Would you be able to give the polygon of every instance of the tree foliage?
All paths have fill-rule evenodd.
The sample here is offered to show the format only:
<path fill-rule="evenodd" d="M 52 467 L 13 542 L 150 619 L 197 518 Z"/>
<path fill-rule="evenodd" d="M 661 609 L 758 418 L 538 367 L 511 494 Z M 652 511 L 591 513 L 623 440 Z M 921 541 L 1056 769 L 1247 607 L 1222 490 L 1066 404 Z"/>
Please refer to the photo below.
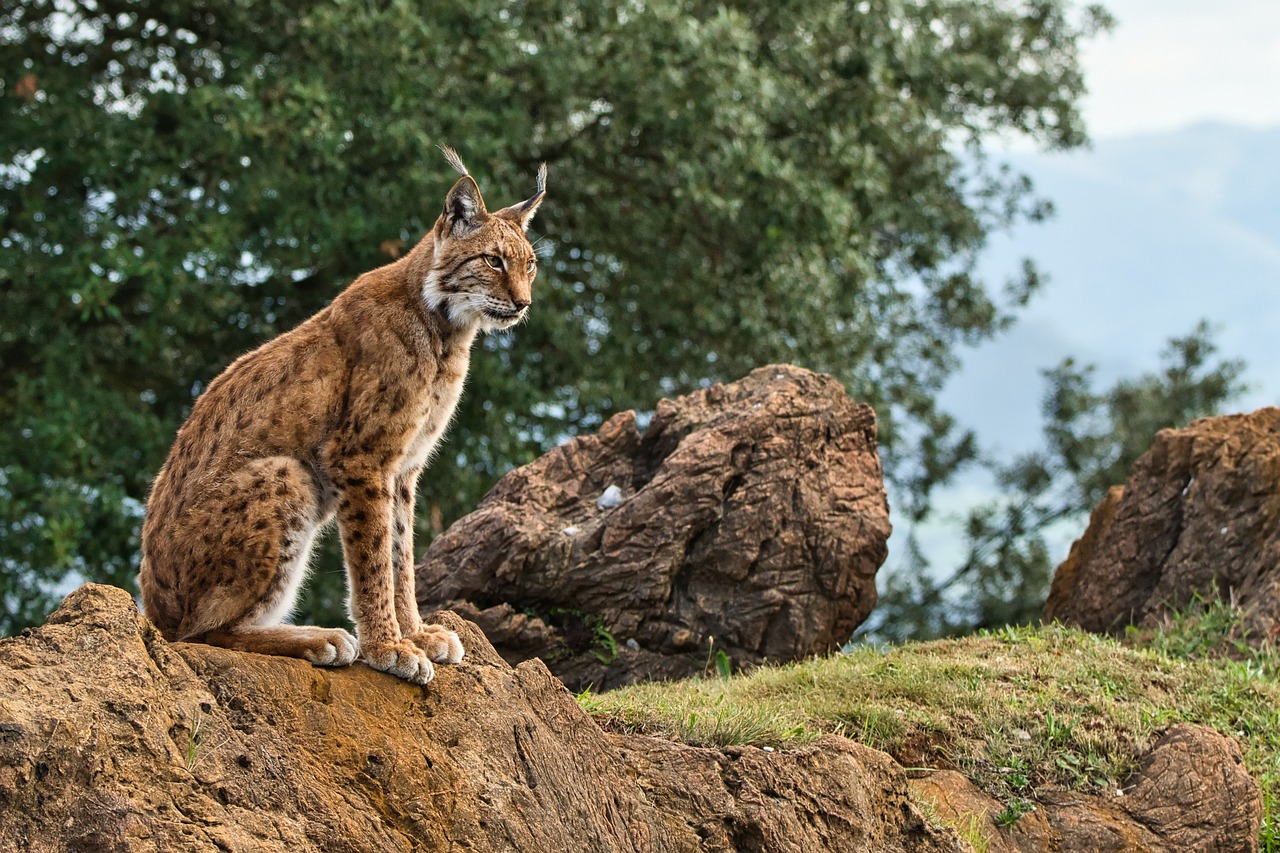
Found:
<path fill-rule="evenodd" d="M 889 577 L 877 611 L 862 633 L 875 638 L 895 641 L 971 633 L 977 629 L 1038 622 L 1055 564 L 1064 554 L 1050 546 L 1055 534 L 1082 532 L 1089 513 L 1112 486 L 1124 483 L 1134 462 L 1148 449 L 1156 432 L 1221 412 L 1222 407 L 1247 390 L 1241 379 L 1245 365 L 1240 361 L 1218 359 L 1210 328 L 1202 322 L 1188 336 L 1172 338 L 1163 353 L 1161 370 L 1132 379 L 1122 379 L 1107 389 L 1095 390 L 1094 366 L 1080 366 L 1071 358 L 1044 373 L 1047 389 L 1042 406 L 1044 420 L 1042 448 L 1007 461 L 984 459 L 1000 496 L 971 509 L 964 521 L 966 556 L 955 572 L 938 578 L 917 548 L 911 548 L 905 570 Z"/>
<path fill-rule="evenodd" d="M 478 0 L 469 4 L 284 0 L 153 3 L 121 0 L 9 0 L 0 16 L 0 416 L 12 427 L 0 434 L 0 586 L 11 628 L 40 617 L 69 571 L 129 586 L 136 563 L 138 518 L 148 485 L 193 397 L 230 359 L 315 312 L 360 272 L 386 262 L 431 226 L 450 180 L 435 144 L 457 146 L 493 201 L 526 197 L 538 162 L 551 165 L 550 194 L 537 223 L 545 255 L 532 321 L 510 336 L 486 339 L 445 453 L 423 480 L 424 517 L 447 520 L 470 507 L 499 473 L 610 414 L 780 359 L 835 373 L 881 413 L 888 467 L 923 513 L 929 489 L 973 453 L 973 444 L 932 401 L 962 346 L 994 335 L 1036 287 L 1035 269 L 1003 288 L 976 279 L 973 263 L 989 232 L 1046 212 L 1025 179 L 988 158 L 992 133 L 1022 134 L 1049 148 L 1081 144 L 1079 43 L 1108 21 L 1097 7 L 1073 12 L 1064 1 L 888 0 L 793 2 Z"/>

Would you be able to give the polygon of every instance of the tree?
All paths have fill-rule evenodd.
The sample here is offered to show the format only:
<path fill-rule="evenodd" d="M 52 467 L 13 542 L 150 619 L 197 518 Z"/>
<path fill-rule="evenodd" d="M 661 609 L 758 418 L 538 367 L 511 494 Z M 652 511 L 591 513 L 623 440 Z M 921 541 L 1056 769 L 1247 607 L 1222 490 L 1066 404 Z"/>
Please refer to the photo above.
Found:
<path fill-rule="evenodd" d="M 1161 371 L 1119 381 L 1105 391 L 1094 390 L 1094 366 L 1080 366 L 1071 358 L 1044 373 L 1048 387 L 1043 403 L 1044 447 L 1006 462 L 985 459 L 1000 496 L 970 510 L 964 523 L 967 557 L 951 574 L 937 577 L 917 547 L 909 548 L 906 569 L 888 577 L 878 609 L 861 633 L 874 639 L 897 641 L 972 633 L 978 629 L 1038 621 L 1056 561 L 1064 556 L 1049 545 L 1054 533 L 1083 531 L 1088 515 L 1112 486 L 1124 483 L 1134 462 L 1147 450 L 1158 430 L 1183 426 L 1197 418 L 1213 415 L 1248 389 L 1240 380 L 1245 367 L 1239 360 L 1219 360 L 1210 327 L 1202 322 L 1188 336 L 1172 338 L 1163 354 Z"/>
<path fill-rule="evenodd" d="M 435 144 L 459 147 L 491 200 L 525 198 L 538 162 L 551 165 L 550 194 L 538 221 L 546 254 L 531 321 L 511 336 L 486 339 L 446 451 L 423 479 L 424 517 L 442 523 L 468 508 L 499 473 L 610 414 L 782 359 L 834 373 L 880 413 L 888 467 L 923 513 L 929 489 L 973 453 L 973 444 L 932 401 L 962 346 L 993 336 L 1037 287 L 1034 269 L 1002 290 L 974 277 L 974 261 L 990 231 L 1047 213 L 1025 179 L 989 159 L 986 142 L 994 133 L 1020 133 L 1049 148 L 1081 145 L 1079 43 L 1109 21 L 1097 6 L 1070 15 L 1065 1 L 894 0 L 748 3 L 477 0 L 468 4 L 214 1 L 196 4 L 114 0 L 34 0 L 3 5 L 0 31 L 0 417 L 15 427 L 0 434 L 0 588 L 10 629 L 39 617 L 70 572 L 129 586 L 136 563 L 136 530 L 147 487 L 195 393 L 236 355 L 313 313 L 356 275 L 393 257 L 431 225 L 450 179 Z M 314 612 L 337 607 L 337 570 L 328 566 Z"/>

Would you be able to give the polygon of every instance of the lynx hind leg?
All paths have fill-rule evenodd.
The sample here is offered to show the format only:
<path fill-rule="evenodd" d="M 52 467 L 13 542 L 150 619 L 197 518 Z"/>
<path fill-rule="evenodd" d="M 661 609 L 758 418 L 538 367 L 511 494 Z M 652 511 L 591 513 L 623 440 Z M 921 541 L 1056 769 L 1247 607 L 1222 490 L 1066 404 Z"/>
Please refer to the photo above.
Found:
<path fill-rule="evenodd" d="M 313 481 L 303 465 L 288 457 L 257 459 L 238 471 L 192 521 L 201 541 L 191 576 L 191 608 L 184 623 L 186 638 L 238 650 L 303 658 L 317 665 L 338 666 L 350 664 L 359 654 L 358 642 L 346 630 L 278 624 L 292 611 L 305 576 L 314 537 L 321 523 L 319 501 Z"/>
<path fill-rule="evenodd" d="M 462 660 L 465 653 L 461 641 L 456 633 L 439 625 L 424 624 L 418 632 L 407 638 L 424 651 L 433 662 L 455 664 Z"/>
<path fill-rule="evenodd" d="M 213 631 L 200 638 L 203 642 L 236 650 L 301 658 L 319 666 L 345 666 L 354 662 L 359 655 L 359 647 L 354 637 L 345 630 L 303 626 L 280 625 L 270 626 L 241 626 Z"/>

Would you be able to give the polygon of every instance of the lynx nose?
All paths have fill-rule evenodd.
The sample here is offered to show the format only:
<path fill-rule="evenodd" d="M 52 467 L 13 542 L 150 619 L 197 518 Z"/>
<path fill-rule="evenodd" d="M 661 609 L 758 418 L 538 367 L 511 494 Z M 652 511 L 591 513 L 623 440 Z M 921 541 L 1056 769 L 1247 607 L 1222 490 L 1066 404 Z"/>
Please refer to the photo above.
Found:
<path fill-rule="evenodd" d="M 513 299 L 512 303 L 517 311 L 522 311 L 529 307 L 531 303 L 529 300 Z"/>

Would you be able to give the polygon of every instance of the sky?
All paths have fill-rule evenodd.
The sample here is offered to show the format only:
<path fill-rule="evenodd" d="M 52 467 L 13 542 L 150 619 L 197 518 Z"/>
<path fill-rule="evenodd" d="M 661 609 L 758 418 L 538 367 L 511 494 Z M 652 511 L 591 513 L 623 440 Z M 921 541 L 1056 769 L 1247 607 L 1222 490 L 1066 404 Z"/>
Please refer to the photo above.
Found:
<path fill-rule="evenodd" d="M 1049 282 L 1010 334 L 963 357 L 966 365 L 942 401 L 979 432 L 1017 451 L 1038 443 L 1040 371 L 1068 356 L 1099 366 L 1102 381 L 1155 369 L 1163 343 L 1203 319 L 1213 324 L 1223 355 L 1246 360 L 1252 392 L 1241 404 L 1247 408 L 1280 403 L 1280 317 L 1280 203 L 1271 197 L 1280 178 L 1280 0 L 1101 0 L 1117 21 L 1114 29 L 1082 43 L 1082 61 L 1088 93 L 1081 105 L 1093 148 L 1063 153 L 1036 152 L 1014 143 L 1008 154 L 1014 166 L 1031 174 L 1038 191 L 1054 202 L 1058 213 L 1046 223 L 994 235 L 981 268 L 994 281 L 1009 275 L 1025 255 L 1037 261 Z"/>
<path fill-rule="evenodd" d="M 1150 369 L 1164 340 L 1186 332 L 1201 318 L 1214 324 L 1224 355 L 1245 358 L 1252 369 L 1249 407 L 1280 403 L 1280 358 L 1271 342 L 1280 336 L 1280 201 L 1244 198 L 1250 180 L 1258 193 L 1272 190 L 1280 173 L 1280 150 L 1270 154 L 1280 126 L 1280 0 L 1101 0 L 1117 21 L 1113 29 L 1083 43 L 1082 60 L 1088 92 L 1081 105 L 1094 148 L 1062 154 L 1011 151 L 1015 166 L 1028 170 L 1059 213 L 1045 225 L 1026 227 L 994 237 L 988 256 L 991 276 L 1029 254 L 1050 277 L 1045 295 L 1024 314 L 1029 327 L 1008 341 L 1020 358 L 1041 341 L 1059 340 L 1066 354 L 1100 365 L 1104 377 Z M 976 353 L 974 370 L 1009 358 L 1011 351 Z M 1147 318 L 1142 329 L 1116 320 L 1129 314 Z M 1035 364 L 1036 372 L 1060 359 Z"/>
<path fill-rule="evenodd" d="M 964 365 L 939 399 L 996 457 L 1005 459 L 1041 445 L 1041 372 L 1069 356 L 1098 367 L 1096 387 L 1157 369 L 1164 341 L 1188 333 L 1201 318 L 1211 322 L 1223 356 L 1244 358 L 1251 391 L 1232 408 L 1246 412 L 1280 399 L 1280 233 L 1280 0 L 1101 0 L 1118 21 L 1115 29 L 1084 44 L 1082 59 L 1089 94 L 1081 104 L 1093 149 L 1048 155 L 1013 144 L 1009 154 L 1014 166 L 1031 174 L 1038 191 L 1054 201 L 1058 214 L 1045 223 L 994 236 L 980 267 L 994 282 L 1015 269 L 1019 258 L 1031 256 L 1048 276 L 1048 283 L 1010 331 L 962 356 Z M 968 508 L 997 494 L 990 479 L 975 471 L 935 497 L 936 521 L 916 531 L 935 568 L 945 573 L 962 559 L 959 522 Z M 1053 543 L 1061 560 L 1078 530 Z"/>
<path fill-rule="evenodd" d="M 1280 125 L 1280 0 L 1103 0 L 1102 4 L 1117 18 L 1116 28 L 1086 44 L 1082 53 L 1090 93 L 1082 105 L 1091 135 L 1099 140 L 1150 132 L 1174 130 L 1209 120 L 1255 127 Z"/>

